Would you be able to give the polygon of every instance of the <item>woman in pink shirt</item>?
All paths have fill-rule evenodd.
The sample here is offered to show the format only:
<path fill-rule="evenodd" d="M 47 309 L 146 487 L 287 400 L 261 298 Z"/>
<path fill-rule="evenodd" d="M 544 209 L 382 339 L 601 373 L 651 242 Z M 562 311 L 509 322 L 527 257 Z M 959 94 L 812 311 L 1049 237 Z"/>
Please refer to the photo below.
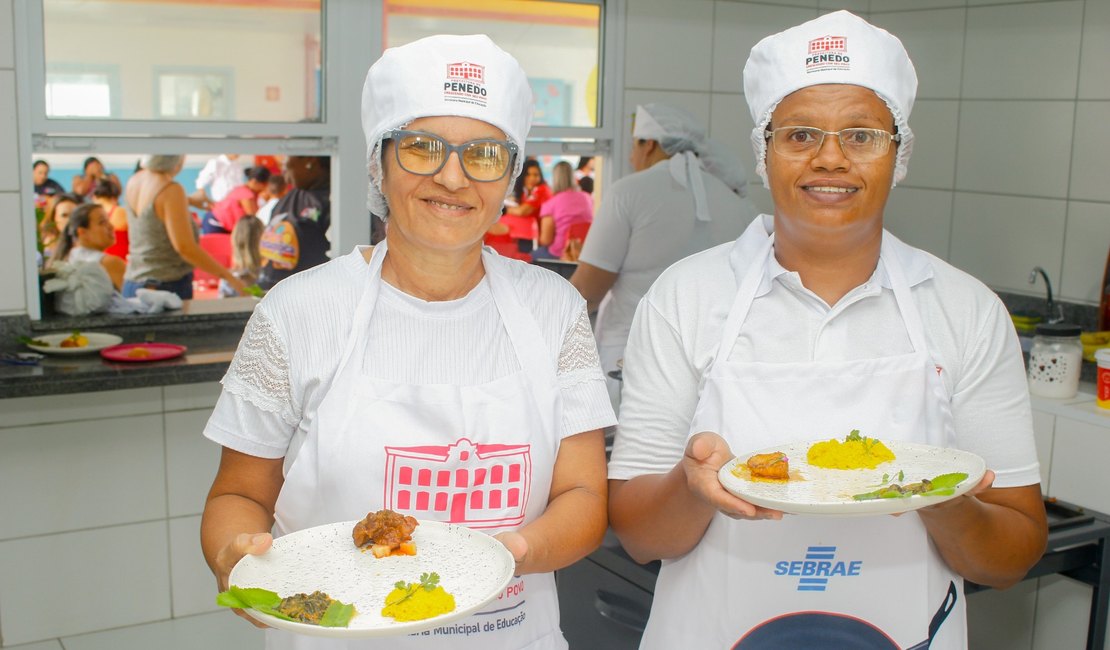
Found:
<path fill-rule="evenodd" d="M 591 224 L 593 216 L 593 207 L 591 195 L 580 190 L 574 179 L 572 168 L 568 162 L 563 161 L 555 165 L 552 174 L 552 188 L 555 194 L 542 205 L 539 225 L 538 248 L 532 252 L 533 259 L 560 259 L 563 255 L 571 227 L 576 224 Z"/>
<path fill-rule="evenodd" d="M 211 213 L 202 223 L 202 233 L 206 234 L 215 233 L 223 233 L 230 234 L 238 221 L 245 216 L 254 216 L 259 209 L 258 196 L 266 188 L 271 174 L 266 167 L 254 167 L 246 171 L 247 182 L 231 190 L 225 198 L 213 205 Z"/>

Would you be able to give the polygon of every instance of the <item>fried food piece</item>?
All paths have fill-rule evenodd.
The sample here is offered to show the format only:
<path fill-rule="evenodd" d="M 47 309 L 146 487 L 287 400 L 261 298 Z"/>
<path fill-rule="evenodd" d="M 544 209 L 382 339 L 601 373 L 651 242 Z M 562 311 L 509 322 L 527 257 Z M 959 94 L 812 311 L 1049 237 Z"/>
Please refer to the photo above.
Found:
<path fill-rule="evenodd" d="M 418 523 L 414 517 L 401 515 L 391 510 L 380 510 L 369 514 L 353 528 L 352 534 L 355 545 L 360 548 L 370 545 L 373 555 L 380 558 L 393 554 L 415 555 L 416 549 L 411 537 Z"/>
<path fill-rule="evenodd" d="M 140 347 L 136 347 L 127 351 L 126 356 L 130 358 L 147 358 L 151 356 L 151 352 L 148 348 Z"/>
<path fill-rule="evenodd" d="M 319 624 L 321 618 L 334 600 L 326 594 L 318 590 L 310 594 L 300 593 L 289 597 L 283 598 L 277 608 L 278 611 L 302 623 Z"/>
<path fill-rule="evenodd" d="M 773 452 L 765 454 L 756 454 L 749 458 L 746 463 L 751 473 L 752 477 L 757 478 L 777 480 L 788 480 L 789 465 L 787 456 L 781 452 Z"/>
<path fill-rule="evenodd" d="M 88 338 L 76 331 L 71 335 L 59 343 L 59 347 L 64 348 L 74 348 L 87 347 L 89 343 Z"/>

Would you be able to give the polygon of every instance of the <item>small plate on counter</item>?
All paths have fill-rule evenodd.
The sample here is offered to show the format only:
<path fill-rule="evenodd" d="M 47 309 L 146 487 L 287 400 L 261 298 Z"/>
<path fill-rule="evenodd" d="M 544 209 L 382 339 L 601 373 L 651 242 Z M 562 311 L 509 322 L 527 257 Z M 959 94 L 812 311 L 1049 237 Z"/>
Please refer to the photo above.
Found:
<path fill-rule="evenodd" d="M 176 358 L 182 356 L 187 350 L 186 346 L 172 344 L 151 342 L 152 343 L 133 343 L 117 345 L 100 350 L 101 356 L 107 360 L 121 362 L 153 362 Z"/>
<path fill-rule="evenodd" d="M 87 332 L 48 334 L 22 340 L 29 349 L 43 354 L 60 355 L 76 355 L 93 353 L 120 344 L 123 339 L 119 336 L 107 333 Z M 62 343 L 67 340 L 85 344 L 62 347 Z"/>

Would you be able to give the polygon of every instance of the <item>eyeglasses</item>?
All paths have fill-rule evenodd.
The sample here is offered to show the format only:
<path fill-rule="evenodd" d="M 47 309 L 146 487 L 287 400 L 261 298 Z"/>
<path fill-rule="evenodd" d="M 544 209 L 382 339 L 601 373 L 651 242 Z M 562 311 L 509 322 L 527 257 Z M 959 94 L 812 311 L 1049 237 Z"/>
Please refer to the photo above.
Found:
<path fill-rule="evenodd" d="M 766 131 L 766 136 L 772 141 L 775 152 L 780 155 L 791 158 L 811 158 L 820 150 L 826 136 L 837 136 L 841 148 L 846 158 L 854 162 L 868 162 L 881 157 L 887 153 L 891 141 L 899 142 L 902 136 L 879 129 L 863 128 L 850 128 L 832 132 L 813 127 L 799 126 L 786 126 Z"/>
<path fill-rule="evenodd" d="M 478 182 L 493 182 L 501 179 L 507 174 L 518 151 L 516 145 L 510 142 L 493 139 L 481 139 L 453 145 L 435 134 L 415 131 L 394 130 L 387 133 L 385 137 L 393 140 L 396 159 L 401 168 L 413 174 L 428 176 L 438 173 L 445 165 L 452 152 L 457 154 L 464 173 L 470 180 Z"/>

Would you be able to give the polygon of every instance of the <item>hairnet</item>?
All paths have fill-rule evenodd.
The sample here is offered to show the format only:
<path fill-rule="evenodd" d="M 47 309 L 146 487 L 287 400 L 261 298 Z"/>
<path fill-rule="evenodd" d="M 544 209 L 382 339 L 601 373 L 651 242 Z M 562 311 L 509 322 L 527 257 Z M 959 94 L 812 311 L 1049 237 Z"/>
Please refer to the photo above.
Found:
<path fill-rule="evenodd" d="M 744 90 L 755 125 L 751 136 L 757 162 L 756 171 L 769 188 L 766 169 L 766 129 L 775 108 L 784 97 L 802 88 L 823 84 L 845 84 L 861 86 L 874 91 L 888 106 L 901 139 L 898 144 L 893 181 L 894 185 L 905 177 L 914 137 L 908 123 L 917 88 L 917 74 L 899 38 L 842 9 L 765 38 L 753 47 L 743 71 Z"/>
<path fill-rule="evenodd" d="M 361 111 L 363 128 L 366 136 L 369 178 L 368 205 L 371 212 L 384 219 L 388 216 L 388 206 L 381 189 L 381 143 L 385 134 L 422 117 L 439 116 L 460 116 L 480 120 L 500 129 L 519 148 L 508 187 L 523 168 L 525 142 L 534 114 L 533 95 L 525 72 L 514 58 L 496 45 L 485 35 L 436 35 L 386 50 L 370 68 L 364 84 Z"/>
<path fill-rule="evenodd" d="M 698 158 L 701 166 L 740 196 L 745 196 L 746 176 L 742 163 L 727 149 L 708 139 L 706 130 L 692 114 L 682 108 L 660 103 L 650 103 L 637 106 L 634 123 L 633 136 L 638 139 L 656 140 L 667 154 L 673 156 L 689 151 Z"/>

